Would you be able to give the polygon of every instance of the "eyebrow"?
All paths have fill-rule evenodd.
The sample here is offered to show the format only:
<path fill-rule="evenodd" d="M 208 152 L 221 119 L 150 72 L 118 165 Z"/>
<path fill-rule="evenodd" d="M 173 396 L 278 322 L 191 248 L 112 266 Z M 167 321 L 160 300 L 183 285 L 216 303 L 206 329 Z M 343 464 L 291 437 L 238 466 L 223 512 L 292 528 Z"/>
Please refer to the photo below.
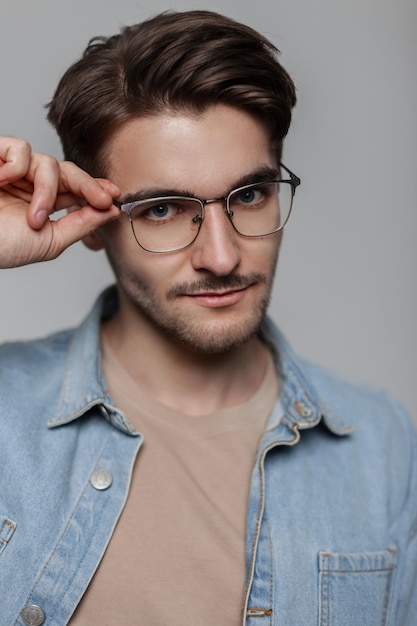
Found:
<path fill-rule="evenodd" d="M 159 197 L 176 196 L 195 198 L 198 199 L 192 191 L 186 189 L 157 187 L 145 187 L 134 192 L 126 194 L 114 202 L 119 208 L 121 205 Z M 260 183 L 278 180 L 280 176 L 279 170 L 265 165 L 241 177 L 233 182 L 225 196 L 232 191 L 241 187 L 255 183 Z"/>

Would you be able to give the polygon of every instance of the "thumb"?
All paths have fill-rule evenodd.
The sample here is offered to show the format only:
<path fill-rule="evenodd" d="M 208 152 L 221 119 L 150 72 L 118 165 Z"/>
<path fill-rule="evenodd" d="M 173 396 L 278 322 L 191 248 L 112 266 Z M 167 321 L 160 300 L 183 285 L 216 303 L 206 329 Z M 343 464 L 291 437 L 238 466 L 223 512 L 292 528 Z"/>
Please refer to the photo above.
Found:
<path fill-rule="evenodd" d="M 107 209 L 95 209 L 89 205 L 86 205 L 81 208 L 77 207 L 77 210 L 71 211 L 66 215 L 55 221 L 51 221 L 53 231 L 48 258 L 53 259 L 60 255 L 66 248 L 88 236 L 92 235 L 98 228 L 111 221 L 119 218 L 122 214 L 120 210 L 116 206 L 112 205 Z"/>

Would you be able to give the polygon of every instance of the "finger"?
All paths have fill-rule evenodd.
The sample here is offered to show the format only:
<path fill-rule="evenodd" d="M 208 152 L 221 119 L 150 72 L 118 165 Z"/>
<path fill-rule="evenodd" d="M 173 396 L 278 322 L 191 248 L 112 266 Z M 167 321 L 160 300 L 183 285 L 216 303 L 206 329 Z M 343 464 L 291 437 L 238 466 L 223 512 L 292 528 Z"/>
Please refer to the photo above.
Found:
<path fill-rule="evenodd" d="M 0 187 L 25 176 L 29 166 L 31 155 L 31 147 L 29 143 L 22 139 L 0 136 Z"/>
<path fill-rule="evenodd" d="M 104 179 L 95 179 L 72 163 L 68 162 L 59 162 L 45 155 L 36 155 L 33 161 L 33 166 L 30 170 L 29 177 L 33 177 L 34 183 L 34 195 L 28 215 L 28 221 L 31 226 L 38 229 L 43 226 L 49 214 L 56 209 L 65 208 L 65 200 L 70 199 L 70 205 L 76 204 L 83 205 L 88 204 L 98 209 L 104 210 L 110 208 L 114 199 L 120 195 L 120 191 L 116 185 Z"/>
<path fill-rule="evenodd" d="M 32 200 L 34 189 L 34 184 L 24 179 L 7 184 L 2 187 L 4 191 L 15 197 L 25 201 L 29 204 Z M 69 193 L 58 193 L 55 200 L 55 204 L 52 210 L 55 211 L 59 211 L 63 209 L 73 208 L 80 208 L 88 204 L 86 200 L 68 192 Z M 118 197 L 120 193 L 117 187 L 117 194 L 113 189 L 115 186 L 111 183 L 103 179 L 100 183 L 102 187 L 109 190 L 108 192 L 114 197 Z"/>
<path fill-rule="evenodd" d="M 60 164 L 61 166 L 61 179 L 59 191 L 70 192 L 75 195 L 86 200 L 88 204 L 98 209 L 106 209 L 110 207 L 114 199 L 120 195 L 120 191 L 118 187 L 106 179 L 94 178 L 71 162 L 64 162 Z"/>
<path fill-rule="evenodd" d="M 29 205 L 31 203 L 33 196 L 33 184 L 28 182 L 23 182 L 19 181 L 12 184 L 7 184 L 0 188 L 3 191 L 8 193 L 12 196 L 25 202 Z M 74 210 L 86 205 L 86 201 L 79 198 L 69 193 L 58 194 L 55 200 L 55 204 L 50 213 L 64 209 L 73 208 Z"/>
<path fill-rule="evenodd" d="M 33 183 L 29 181 L 25 178 L 21 178 L 21 179 L 13 181 L 9 186 L 15 189 L 21 190 L 30 193 L 31 197 L 33 194 Z"/>
<path fill-rule="evenodd" d="M 93 205 L 91 201 L 88 203 L 86 199 L 78 197 L 68 192 L 69 193 L 58 193 L 55 205 L 55 210 L 57 211 L 71 208 L 72 211 L 80 208 L 88 204 Z M 118 187 L 111 182 L 105 179 L 92 179 L 95 181 L 107 192 L 112 199 L 112 203 L 114 199 L 120 196 L 120 191 Z M 102 207 L 93 207 L 100 209 L 105 209 L 109 208 L 107 200 L 106 202 L 106 206 Z M 85 195 L 90 195 L 86 193 Z"/>
<path fill-rule="evenodd" d="M 5 184 L 4 186 L 0 186 L 1 191 L 6 192 L 11 196 L 17 199 L 23 200 L 28 204 L 31 202 L 33 194 L 33 186 L 27 188 L 27 190 L 23 187 L 14 183 L 12 184 Z"/>
<path fill-rule="evenodd" d="M 33 181 L 33 195 L 29 207 L 27 218 L 28 223 L 33 229 L 38 230 L 44 225 L 50 213 L 54 212 L 60 177 L 60 167 L 58 161 L 50 156 L 35 153 L 32 156 L 27 175 L 30 181 Z"/>

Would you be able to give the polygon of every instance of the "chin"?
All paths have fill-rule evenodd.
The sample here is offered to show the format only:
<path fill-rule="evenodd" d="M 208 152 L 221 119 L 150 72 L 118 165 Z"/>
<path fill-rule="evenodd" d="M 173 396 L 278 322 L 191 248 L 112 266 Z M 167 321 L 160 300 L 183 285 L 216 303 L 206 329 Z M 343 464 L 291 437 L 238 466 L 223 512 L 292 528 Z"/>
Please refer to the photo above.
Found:
<path fill-rule="evenodd" d="M 235 319 L 227 322 L 205 322 L 197 318 L 191 321 L 178 318 L 170 323 L 158 323 L 160 330 L 171 340 L 198 354 L 217 355 L 226 353 L 234 350 L 245 344 L 258 334 L 259 329 L 266 314 L 267 302 L 262 302 L 250 316 L 240 320 Z"/>

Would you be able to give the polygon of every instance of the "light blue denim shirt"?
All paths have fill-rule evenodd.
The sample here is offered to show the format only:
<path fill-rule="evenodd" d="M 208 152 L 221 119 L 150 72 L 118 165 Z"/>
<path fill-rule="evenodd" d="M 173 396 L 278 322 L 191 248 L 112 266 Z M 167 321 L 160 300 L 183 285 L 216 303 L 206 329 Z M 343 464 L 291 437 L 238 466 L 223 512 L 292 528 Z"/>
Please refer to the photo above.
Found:
<path fill-rule="evenodd" d="M 266 320 L 262 333 L 276 355 L 281 378 L 281 406 L 270 417 L 254 466 L 247 517 L 247 576 L 242 623 L 248 626 L 352 626 L 417 626 L 417 436 L 407 416 L 388 396 L 342 382 L 329 373 L 296 357 L 272 323 Z M 63 332 L 36 342 L 4 345 L 0 351 L 0 626 L 27 625 L 65 626 L 100 562 L 127 498 L 133 466 L 143 440 L 107 395 L 100 365 L 99 320 L 116 306 L 114 292 L 106 292 L 78 330 Z M 214 622 L 222 626 L 220 607 Z"/>

